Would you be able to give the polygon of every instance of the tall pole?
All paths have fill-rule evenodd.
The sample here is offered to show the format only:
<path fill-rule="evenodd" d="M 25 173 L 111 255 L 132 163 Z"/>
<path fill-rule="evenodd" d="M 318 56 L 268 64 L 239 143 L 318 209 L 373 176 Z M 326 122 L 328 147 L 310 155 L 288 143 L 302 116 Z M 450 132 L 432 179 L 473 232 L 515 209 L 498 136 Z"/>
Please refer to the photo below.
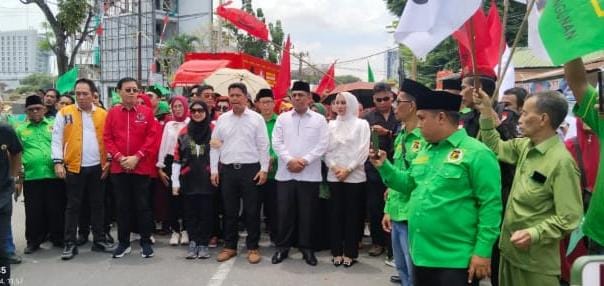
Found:
<path fill-rule="evenodd" d="M 142 6 L 142 0 L 138 0 L 138 28 L 137 39 L 138 43 L 137 58 L 137 81 L 140 83 L 142 80 Z"/>
<path fill-rule="evenodd" d="M 218 21 L 217 42 L 216 47 L 214 51 L 215 52 L 221 52 L 222 50 L 223 37 L 222 36 L 222 21 L 219 17 L 218 19 Z M 220 0 L 218 1 L 219 5 L 223 5 L 223 0 Z"/>

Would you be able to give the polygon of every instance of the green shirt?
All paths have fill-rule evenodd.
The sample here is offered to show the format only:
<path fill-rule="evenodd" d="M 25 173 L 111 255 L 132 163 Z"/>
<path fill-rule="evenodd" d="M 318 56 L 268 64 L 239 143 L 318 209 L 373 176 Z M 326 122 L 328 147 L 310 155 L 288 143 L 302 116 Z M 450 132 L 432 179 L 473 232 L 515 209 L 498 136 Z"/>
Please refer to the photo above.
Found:
<path fill-rule="evenodd" d="M 407 132 L 403 128 L 394 140 L 394 148 L 393 163 L 395 167 L 401 170 L 405 170 L 409 168 L 411 161 L 416 157 L 418 153 L 426 144 L 422 136 L 419 128 L 415 128 L 411 132 Z M 410 196 L 406 194 L 393 190 L 389 190 L 386 200 L 384 212 L 389 215 L 391 220 L 397 222 L 408 221 L 408 206 L 407 206 Z M 388 181 L 384 180 L 384 184 L 390 188 L 390 185 Z"/>
<path fill-rule="evenodd" d="M 272 144 L 272 135 L 274 127 L 275 124 L 278 116 L 277 115 L 273 113 L 270 119 L 265 121 L 268 133 L 269 139 L 270 144 L 269 153 L 270 158 L 272 167 L 270 169 L 268 173 L 268 179 L 274 179 L 276 174 L 277 168 L 277 155 L 273 149 Z"/>
<path fill-rule="evenodd" d="M 583 232 L 592 239 L 604 246 L 604 165 L 600 164 L 593 194 L 590 202 L 590 206 L 585 215 L 585 221 L 583 225 Z M 599 162 L 604 162 L 604 118 L 600 116 L 594 105 L 598 102 L 598 96 L 597 92 L 593 87 L 589 87 L 581 101 L 574 106 L 573 112 L 585 122 L 593 131 L 598 136 L 600 143 L 600 155 Z"/>
<path fill-rule="evenodd" d="M 537 145 L 533 144 L 528 138 L 520 138 L 502 141 L 491 119 L 480 119 L 482 141 L 493 150 L 502 162 L 516 165 L 516 170 L 502 225 L 500 243 L 501 255 L 513 265 L 527 271 L 550 275 L 560 275 L 559 241 L 578 226 L 583 213 L 581 196 L 579 171 L 574 160 L 559 137 L 555 135 Z M 517 249 L 509 240 L 514 231 L 527 229 L 531 236 L 531 244 L 528 250 Z"/>
<path fill-rule="evenodd" d="M 20 125 L 16 128 L 16 132 L 23 145 L 23 150 L 22 161 L 24 168 L 24 181 L 56 178 L 54 171 L 54 166 L 51 157 L 51 150 L 52 130 L 54 123 L 54 119 L 44 118 L 40 123 L 36 124 L 28 121 Z"/>
<path fill-rule="evenodd" d="M 408 170 L 403 171 L 388 162 L 379 168 L 380 175 L 393 186 L 395 191 L 412 194 L 408 203 L 410 251 L 414 265 L 426 267 L 453 268 L 464 269 L 468 267 L 472 256 L 490 257 L 494 243 L 498 236 L 502 208 L 501 194 L 500 170 L 494 153 L 477 140 L 468 136 L 465 129 L 456 131 L 447 138 L 436 144 L 429 144 L 419 152 Z"/>

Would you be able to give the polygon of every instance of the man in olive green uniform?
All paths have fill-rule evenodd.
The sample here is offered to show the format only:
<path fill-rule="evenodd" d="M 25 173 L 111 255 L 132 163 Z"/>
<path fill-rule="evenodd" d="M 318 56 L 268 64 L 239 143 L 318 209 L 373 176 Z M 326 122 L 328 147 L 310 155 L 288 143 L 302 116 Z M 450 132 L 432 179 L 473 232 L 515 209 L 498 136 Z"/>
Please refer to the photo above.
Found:
<path fill-rule="evenodd" d="M 378 159 L 371 153 L 372 162 L 392 189 L 411 196 L 408 204 L 410 252 L 414 267 L 414 285 L 431 286 L 477 285 L 480 279 L 490 274 L 490 258 L 493 244 L 498 236 L 501 211 L 500 171 L 495 155 L 483 144 L 467 135 L 466 131 L 458 128 L 461 97 L 444 91 L 434 91 L 429 94 L 417 96 L 417 115 L 422 135 L 428 143 L 417 155 L 408 170 L 402 171 L 390 163 L 385 161 L 386 153 L 380 149 Z"/>
<path fill-rule="evenodd" d="M 598 137 L 600 141 L 600 158 L 593 158 L 600 161 L 597 162 L 604 162 L 604 115 L 600 114 L 595 106 L 598 101 L 598 91 L 588 84 L 586 72 L 581 58 L 565 63 L 565 77 L 576 99 L 577 103 L 573 110 L 574 114 L 582 119 L 584 123 L 588 125 Z M 585 217 L 585 221 L 583 225 L 583 231 L 590 239 L 590 254 L 604 255 L 604 192 L 595 190 L 604 190 L 604 166 L 600 163 L 597 177 L 593 195 Z M 604 89 L 601 82 L 599 87 Z"/>
<path fill-rule="evenodd" d="M 28 120 L 16 128 L 16 133 L 23 146 L 23 154 L 22 161 L 24 168 L 24 180 L 23 189 L 25 201 L 25 234 L 27 243 L 24 253 L 30 254 L 38 250 L 43 242 L 49 237 L 54 246 L 62 247 L 64 228 L 65 196 L 65 189 L 64 182 L 56 177 L 51 156 L 51 143 L 54 118 L 44 118 L 46 109 L 40 97 L 36 95 L 27 96 L 25 106 Z"/>
<path fill-rule="evenodd" d="M 400 122 L 403 127 L 395 139 L 394 144 L 393 165 L 400 170 L 407 170 L 413 160 L 419 152 L 426 144 L 418 127 L 418 120 L 416 116 L 416 97 L 422 94 L 431 93 L 431 90 L 421 84 L 406 78 L 401 87 L 401 91 L 395 100 L 395 117 Z M 409 251 L 408 234 L 408 207 L 409 195 L 405 195 L 400 192 L 388 190 L 384 210 L 384 216 L 382 222 L 383 229 L 391 234 L 391 239 L 395 264 L 398 274 L 397 276 L 391 276 L 390 281 L 396 283 L 412 286 L 412 265 Z M 388 181 L 383 181 L 388 188 L 392 187 Z"/>
<path fill-rule="evenodd" d="M 558 277 L 560 273 L 559 241 L 577 227 L 583 214 L 580 187 L 579 171 L 572 157 L 555 131 L 567 115 L 568 105 L 565 98 L 559 92 L 544 92 L 530 95 L 525 102 L 519 121 L 519 129 L 525 137 L 506 141 L 501 140 L 496 128 L 497 117 L 492 107 L 491 101 L 485 93 L 479 90 L 474 92 L 474 100 L 481 113 L 480 124 L 481 140 L 497 154 L 500 161 L 516 165 L 516 172 L 504 216 L 499 245 L 501 250 L 499 281 L 501 286 L 519 286 L 526 285 L 555 286 L 559 285 Z"/>

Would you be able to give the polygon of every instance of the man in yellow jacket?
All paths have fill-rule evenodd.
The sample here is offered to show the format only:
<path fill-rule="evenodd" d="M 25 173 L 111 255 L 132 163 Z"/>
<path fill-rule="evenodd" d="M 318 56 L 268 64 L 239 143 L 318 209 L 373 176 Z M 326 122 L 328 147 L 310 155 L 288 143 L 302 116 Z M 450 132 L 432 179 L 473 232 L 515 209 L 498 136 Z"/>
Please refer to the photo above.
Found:
<path fill-rule="evenodd" d="M 76 235 L 82 202 L 86 198 L 90 207 L 93 236 L 92 251 L 105 252 L 110 252 L 113 246 L 105 241 L 103 225 L 104 219 L 104 191 L 101 187 L 101 179 L 107 176 L 109 169 L 109 165 L 103 143 L 103 133 L 107 112 L 93 105 L 93 95 L 97 90 L 94 84 L 91 80 L 83 78 L 77 81 L 75 86 L 76 104 L 64 107 L 57 113 L 52 138 L 52 156 L 57 177 L 65 179 L 66 183 L 67 205 L 65 213 L 65 246 L 62 256 L 62 260 L 69 260 L 79 253 L 76 244 Z"/>

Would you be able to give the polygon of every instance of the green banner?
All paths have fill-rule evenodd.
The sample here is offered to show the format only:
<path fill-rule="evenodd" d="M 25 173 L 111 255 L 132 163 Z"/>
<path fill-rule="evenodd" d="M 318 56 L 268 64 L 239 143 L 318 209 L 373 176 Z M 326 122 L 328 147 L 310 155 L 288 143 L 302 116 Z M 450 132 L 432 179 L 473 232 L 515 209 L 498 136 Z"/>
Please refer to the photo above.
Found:
<path fill-rule="evenodd" d="M 79 73 L 78 67 L 75 67 L 70 70 L 66 72 L 57 79 L 56 84 L 56 89 L 60 92 L 58 93 L 63 94 L 65 93 L 73 90 L 78 77 L 78 71 Z"/>
<path fill-rule="evenodd" d="M 368 82 L 375 82 L 374 74 L 369 63 L 368 64 L 367 66 L 368 70 Z"/>
<path fill-rule="evenodd" d="M 543 10 L 539 23 L 539 32 L 543 43 L 552 61 L 556 65 L 560 65 L 574 59 L 596 51 L 604 49 L 604 0 L 584 0 L 580 1 L 572 0 L 548 0 Z"/>

